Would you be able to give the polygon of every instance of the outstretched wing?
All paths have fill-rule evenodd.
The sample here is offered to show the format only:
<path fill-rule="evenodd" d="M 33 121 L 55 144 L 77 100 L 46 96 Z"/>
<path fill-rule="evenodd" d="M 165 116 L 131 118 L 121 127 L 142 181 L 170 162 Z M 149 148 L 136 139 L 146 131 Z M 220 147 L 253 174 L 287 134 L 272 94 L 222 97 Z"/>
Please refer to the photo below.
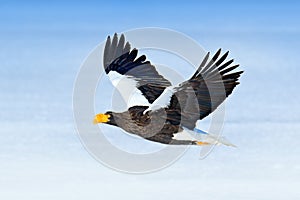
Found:
<path fill-rule="evenodd" d="M 209 53 L 206 55 L 201 64 L 193 76 L 188 80 L 182 83 L 177 87 L 173 89 L 175 91 L 170 100 L 169 106 L 165 109 L 167 113 L 170 123 L 175 124 L 181 123 L 181 125 L 192 130 L 194 128 L 197 120 L 204 118 L 214 111 L 232 92 L 235 87 L 239 84 L 238 80 L 243 71 L 231 72 L 240 65 L 231 65 L 234 59 L 224 62 L 228 55 L 229 51 L 220 57 L 221 49 L 219 49 L 213 57 L 209 60 Z"/>
<path fill-rule="evenodd" d="M 131 49 L 129 42 L 125 42 L 125 38 L 123 34 L 121 35 L 119 40 L 117 33 L 116 35 L 115 33 L 113 39 L 111 40 L 110 36 L 108 36 L 105 47 L 104 52 L 104 59 L 103 59 L 105 71 L 110 77 L 113 83 L 119 83 L 113 80 L 120 80 L 120 77 L 132 80 L 131 85 L 133 84 L 142 94 L 147 100 L 150 103 L 154 102 L 156 98 L 160 96 L 163 92 L 165 88 L 171 85 L 171 83 L 158 73 L 154 66 L 149 62 L 151 61 L 146 61 L 146 56 L 144 55 L 137 57 L 138 51 L 137 49 Z"/>

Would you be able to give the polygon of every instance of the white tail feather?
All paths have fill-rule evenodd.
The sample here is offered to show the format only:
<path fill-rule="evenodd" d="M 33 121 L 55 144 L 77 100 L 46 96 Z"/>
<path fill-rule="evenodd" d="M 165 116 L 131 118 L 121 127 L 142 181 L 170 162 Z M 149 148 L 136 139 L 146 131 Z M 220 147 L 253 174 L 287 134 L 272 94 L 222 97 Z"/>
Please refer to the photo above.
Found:
<path fill-rule="evenodd" d="M 224 137 L 222 136 L 209 133 L 206 132 L 196 128 L 194 128 L 194 131 L 193 131 L 186 129 L 185 130 L 191 134 L 195 136 L 195 138 L 198 138 L 202 141 L 200 142 L 205 142 L 214 145 L 220 145 L 222 144 L 228 146 L 236 147 L 235 145 L 230 142 Z"/>

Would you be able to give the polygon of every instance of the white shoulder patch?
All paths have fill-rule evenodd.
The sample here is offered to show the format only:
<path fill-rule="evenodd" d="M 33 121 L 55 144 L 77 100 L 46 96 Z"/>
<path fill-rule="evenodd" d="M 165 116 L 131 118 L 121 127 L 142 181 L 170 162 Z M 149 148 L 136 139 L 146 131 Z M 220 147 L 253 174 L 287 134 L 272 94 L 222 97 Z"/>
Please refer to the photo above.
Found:
<path fill-rule="evenodd" d="M 145 113 L 150 110 L 153 111 L 158 110 L 158 109 L 166 107 L 170 104 L 171 97 L 172 97 L 175 91 L 175 86 L 170 86 L 166 88 L 165 89 L 161 95 L 149 106 L 150 107 L 143 112 Z"/>
<path fill-rule="evenodd" d="M 137 81 L 132 78 L 131 77 L 126 75 L 122 75 L 115 71 L 110 71 L 108 74 L 109 77 L 112 83 L 119 92 L 124 100 L 126 103 L 127 101 L 127 108 L 131 107 L 136 105 L 149 106 L 150 104 L 146 98 L 145 98 L 141 92 L 141 91 L 136 88 L 137 84 Z"/>

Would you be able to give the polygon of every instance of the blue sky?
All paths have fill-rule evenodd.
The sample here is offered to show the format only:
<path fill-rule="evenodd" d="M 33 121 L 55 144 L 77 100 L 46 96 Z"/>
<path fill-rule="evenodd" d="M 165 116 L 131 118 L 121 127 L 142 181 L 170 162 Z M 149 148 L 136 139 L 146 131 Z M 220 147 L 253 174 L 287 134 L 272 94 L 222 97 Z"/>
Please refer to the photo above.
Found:
<path fill-rule="evenodd" d="M 0 111 L 0 199 L 20 199 L 19 194 L 23 194 L 23 199 L 58 199 L 62 198 L 85 199 L 89 198 L 126 199 L 151 198 L 144 195 L 151 187 L 157 191 L 151 199 L 184 197 L 197 198 L 203 196 L 209 199 L 281 199 L 287 196 L 294 200 L 300 196 L 298 189 L 300 174 L 299 144 L 300 110 L 299 80 L 300 6 L 297 1 L 185 1 L 132 1 L 128 3 L 121 1 L 108 2 L 94 1 L 52 1 L 48 3 L 40 1 L 0 1 Z M 186 153 L 184 157 L 170 167 L 159 172 L 140 176 L 119 173 L 105 167 L 94 160 L 83 148 L 75 131 L 72 110 L 72 98 L 73 84 L 81 64 L 91 50 L 110 34 L 135 28 L 150 27 L 170 28 L 182 32 L 193 38 L 207 50 L 214 51 L 221 47 L 225 50 L 230 50 L 230 56 L 234 58 L 245 72 L 241 80 L 241 84 L 226 103 L 226 122 L 222 133 L 239 148 L 218 147 L 206 160 L 198 161 L 199 151 L 193 148 Z M 173 188 L 165 188 L 164 185 L 173 185 Z M 130 191 L 137 187 L 135 194 Z"/>
<path fill-rule="evenodd" d="M 82 33 L 86 31 L 111 30 L 113 32 L 144 26 L 160 26 L 184 30 L 210 30 L 243 31 L 263 32 L 274 31 L 296 31 L 300 29 L 297 25 L 299 21 L 298 12 L 299 4 L 295 1 L 253 1 L 249 2 L 231 1 L 215 1 L 211 2 L 191 1 L 183 4 L 182 1 L 145 1 L 141 2 L 137 1 L 132 1 L 125 3 L 122 1 L 105 2 L 97 1 L 66 1 L 61 3 L 60 1 L 52 1 L 48 3 L 37 1 L 15 2 L 17 1 L 6 1 L 1 4 L 1 24 L 5 26 L 5 31 L 27 32 L 38 31 L 56 31 L 63 30 L 75 31 L 75 34 Z M 106 26 L 99 26 L 104 23 Z"/>

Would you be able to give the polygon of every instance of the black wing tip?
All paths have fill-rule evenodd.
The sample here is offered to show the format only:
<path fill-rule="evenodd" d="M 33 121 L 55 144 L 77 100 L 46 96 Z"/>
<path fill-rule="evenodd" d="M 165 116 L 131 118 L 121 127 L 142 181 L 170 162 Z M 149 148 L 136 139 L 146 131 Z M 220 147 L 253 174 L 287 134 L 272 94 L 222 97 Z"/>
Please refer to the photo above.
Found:
<path fill-rule="evenodd" d="M 245 72 L 242 70 L 237 72 L 236 73 L 240 75 L 241 74 Z M 237 68 L 239 65 L 238 63 Z"/>
<path fill-rule="evenodd" d="M 221 47 L 217 49 L 219 50 L 216 51 L 216 53 L 221 53 L 222 52 L 222 48 Z M 229 54 L 231 52 L 228 50 L 223 54 Z"/>
<path fill-rule="evenodd" d="M 206 63 L 209 57 L 211 52 L 207 52 L 203 59 L 203 61 L 206 60 L 206 62 L 204 64 L 202 61 L 203 66 L 203 68 Z"/>
<path fill-rule="evenodd" d="M 130 53 L 137 54 L 138 53 L 138 49 L 137 48 L 133 48 Z"/>
<path fill-rule="evenodd" d="M 119 35 L 116 31 L 114 34 L 114 37 L 118 37 L 126 39 L 125 38 L 125 37 L 124 33 L 120 33 L 120 37 Z"/>
<path fill-rule="evenodd" d="M 229 51 L 229 50 L 225 52 L 224 55 L 226 58 L 228 56 L 230 52 Z"/>
<path fill-rule="evenodd" d="M 111 41 L 111 37 L 112 36 L 108 35 L 106 41 L 107 46 L 109 44 L 110 46 Z"/>
<path fill-rule="evenodd" d="M 118 38 L 118 34 L 116 33 L 114 33 L 113 38 L 119 39 Z"/>
<path fill-rule="evenodd" d="M 150 62 L 148 61 L 145 62 L 146 58 L 146 56 L 144 55 L 142 55 L 134 61 L 137 63 L 142 63 L 146 64 L 146 62 Z"/>
<path fill-rule="evenodd" d="M 220 47 L 215 54 L 212 59 L 214 58 L 217 59 L 221 53 L 222 49 Z"/>
<path fill-rule="evenodd" d="M 221 57 L 224 57 L 224 60 L 227 58 L 230 52 L 228 49 Z M 215 54 L 216 56 L 217 54 L 219 58 L 220 54 L 221 56 L 222 48 L 219 48 Z"/>
<path fill-rule="evenodd" d="M 122 38 L 124 38 L 125 41 L 125 36 L 122 32 L 120 35 L 120 38 L 117 32 L 116 32 L 112 35 L 114 36 L 109 35 L 107 36 L 107 40 L 113 38 L 119 39 L 118 40 L 118 41 Z"/>

